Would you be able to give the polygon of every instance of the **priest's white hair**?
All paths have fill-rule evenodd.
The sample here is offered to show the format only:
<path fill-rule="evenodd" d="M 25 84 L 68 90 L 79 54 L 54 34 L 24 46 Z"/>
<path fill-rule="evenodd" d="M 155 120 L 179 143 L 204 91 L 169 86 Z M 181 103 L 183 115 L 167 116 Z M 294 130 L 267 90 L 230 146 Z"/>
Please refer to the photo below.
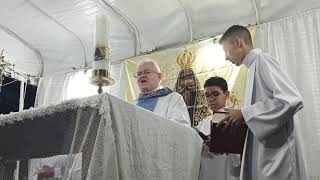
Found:
<path fill-rule="evenodd" d="M 158 64 L 154 59 L 150 58 L 143 58 L 143 61 L 140 62 L 138 66 L 138 67 L 144 64 L 149 63 L 153 64 L 153 66 L 157 69 L 155 70 L 159 73 L 161 73 L 161 70 Z"/>

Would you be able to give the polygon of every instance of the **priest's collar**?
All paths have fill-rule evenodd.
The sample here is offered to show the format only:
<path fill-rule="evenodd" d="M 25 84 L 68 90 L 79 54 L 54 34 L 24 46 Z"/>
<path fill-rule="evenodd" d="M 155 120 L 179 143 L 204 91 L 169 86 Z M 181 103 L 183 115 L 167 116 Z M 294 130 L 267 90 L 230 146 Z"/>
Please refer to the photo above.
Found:
<path fill-rule="evenodd" d="M 152 91 L 157 90 L 164 88 L 164 87 L 160 85 L 161 86 L 159 86 L 155 89 Z"/>
<path fill-rule="evenodd" d="M 139 96 L 138 100 L 137 105 L 143 108 L 153 112 L 156 105 L 158 101 L 159 97 L 162 97 L 167 95 L 173 92 L 168 88 L 167 87 L 163 88 L 159 87 L 154 90 L 146 93 L 141 93 Z"/>
<path fill-rule="evenodd" d="M 256 49 L 252 49 L 246 57 L 244 58 L 243 63 L 248 69 L 252 63 L 254 59 L 257 55 L 258 54 L 262 52 L 262 50 L 258 48 L 254 48 Z"/>
<path fill-rule="evenodd" d="M 159 86 L 159 87 L 152 91 L 144 93 L 140 93 L 139 96 L 138 101 L 146 99 L 160 97 L 165 96 L 173 92 L 167 87 L 164 87 L 164 88 L 161 86 Z"/>

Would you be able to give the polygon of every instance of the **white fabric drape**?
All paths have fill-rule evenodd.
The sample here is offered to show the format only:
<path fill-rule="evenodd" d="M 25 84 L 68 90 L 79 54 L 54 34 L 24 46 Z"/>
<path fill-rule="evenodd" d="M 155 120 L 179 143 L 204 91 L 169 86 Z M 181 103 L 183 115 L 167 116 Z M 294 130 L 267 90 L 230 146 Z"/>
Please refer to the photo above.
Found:
<path fill-rule="evenodd" d="M 86 97 L 97 94 L 98 87 L 93 85 L 89 82 L 91 75 L 91 70 L 85 71 L 75 71 L 63 74 L 56 74 L 49 77 L 41 78 L 39 82 L 38 87 L 35 103 L 35 107 L 51 104 L 56 104 L 66 100 L 77 98 Z M 113 95 L 118 97 L 124 99 L 125 89 L 124 85 L 125 77 L 124 61 L 117 64 L 111 65 L 111 76 L 116 83 L 111 86 L 107 87 L 103 87 L 103 92 L 108 92 Z"/>
<path fill-rule="evenodd" d="M 35 102 L 35 107 L 39 107 L 39 106 L 47 104 L 51 104 L 60 102 L 65 98 L 63 97 L 64 91 L 64 83 L 66 80 L 66 74 L 60 74 L 62 75 L 57 75 L 40 79 L 37 90 Z"/>
<path fill-rule="evenodd" d="M 64 74 L 60 74 L 49 77 L 42 78 L 39 83 L 37 93 L 35 104 L 36 107 L 44 105 L 52 104 L 56 104 L 68 99 L 79 98 L 84 97 L 92 95 L 97 94 L 97 90 L 98 88 L 90 84 L 89 80 L 90 74 L 91 76 L 91 71 L 83 72 L 85 71 L 75 71 Z M 103 87 L 104 92 L 107 90 Z"/>
<path fill-rule="evenodd" d="M 306 178 L 301 179 L 306 179 L 315 180 L 320 178 L 320 172 L 318 168 L 320 161 L 320 95 L 320 43 L 320 9 L 317 9 L 273 22 L 260 25 L 257 27 L 256 42 L 256 46 L 269 53 L 279 61 L 281 67 L 289 76 L 294 82 L 303 96 L 304 102 L 304 108 L 295 116 L 296 138 L 299 145 L 300 145 L 297 150 L 300 154 L 299 159 L 300 173 L 304 173 L 304 168 Z"/>
<path fill-rule="evenodd" d="M 66 101 L 60 104 L 37 108 L 7 115 L 0 115 L 0 153 L 2 157 L 0 164 L 0 179 L 10 179 L 12 170 L 7 159 L 21 158 L 23 159 L 38 158 L 31 160 L 30 175 L 36 174 L 43 165 L 48 165 L 61 170 L 62 180 L 77 180 L 81 179 L 96 180 L 196 180 L 199 174 L 201 150 L 203 142 L 194 129 L 168 119 L 107 94 L 107 92 L 96 96 Z M 59 154 L 63 156 L 54 156 Z"/>

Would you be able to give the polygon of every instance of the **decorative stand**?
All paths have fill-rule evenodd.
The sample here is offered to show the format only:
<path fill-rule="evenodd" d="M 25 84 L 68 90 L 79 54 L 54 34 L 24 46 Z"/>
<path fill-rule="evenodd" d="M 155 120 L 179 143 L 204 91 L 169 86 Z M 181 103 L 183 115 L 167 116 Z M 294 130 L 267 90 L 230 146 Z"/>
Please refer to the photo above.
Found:
<path fill-rule="evenodd" d="M 108 74 L 106 70 L 102 69 L 97 69 L 99 70 L 93 70 L 92 75 L 92 77 L 90 79 L 90 83 L 94 85 L 98 86 L 98 91 L 97 91 L 99 94 L 103 92 L 102 87 L 107 86 L 114 84 L 114 80 L 107 75 Z"/>
<path fill-rule="evenodd" d="M 114 81 L 111 77 L 110 79 L 109 65 L 110 63 L 108 58 L 109 56 L 109 49 L 104 47 L 96 47 L 95 54 L 95 61 L 93 62 L 99 63 L 97 62 L 105 64 L 107 68 L 99 68 L 94 67 L 92 72 L 92 76 L 90 79 L 90 83 L 94 85 L 98 86 L 98 91 L 96 91 L 100 94 L 103 92 L 102 87 L 107 86 L 114 84 Z"/>

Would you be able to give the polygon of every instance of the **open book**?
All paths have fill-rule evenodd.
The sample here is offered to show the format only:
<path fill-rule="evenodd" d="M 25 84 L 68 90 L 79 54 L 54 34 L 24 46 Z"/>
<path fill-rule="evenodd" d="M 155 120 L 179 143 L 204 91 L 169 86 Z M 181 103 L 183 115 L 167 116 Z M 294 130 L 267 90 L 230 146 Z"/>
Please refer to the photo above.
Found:
<path fill-rule="evenodd" d="M 228 112 L 224 111 L 219 111 L 214 113 L 211 125 L 211 134 L 210 132 L 211 141 L 209 145 L 209 148 L 210 152 L 219 153 L 227 153 L 242 154 L 243 149 L 247 131 L 247 125 L 243 123 L 243 124 L 232 125 L 226 126 L 225 122 L 218 127 L 216 127 L 216 126 L 220 121 L 228 115 Z"/>

